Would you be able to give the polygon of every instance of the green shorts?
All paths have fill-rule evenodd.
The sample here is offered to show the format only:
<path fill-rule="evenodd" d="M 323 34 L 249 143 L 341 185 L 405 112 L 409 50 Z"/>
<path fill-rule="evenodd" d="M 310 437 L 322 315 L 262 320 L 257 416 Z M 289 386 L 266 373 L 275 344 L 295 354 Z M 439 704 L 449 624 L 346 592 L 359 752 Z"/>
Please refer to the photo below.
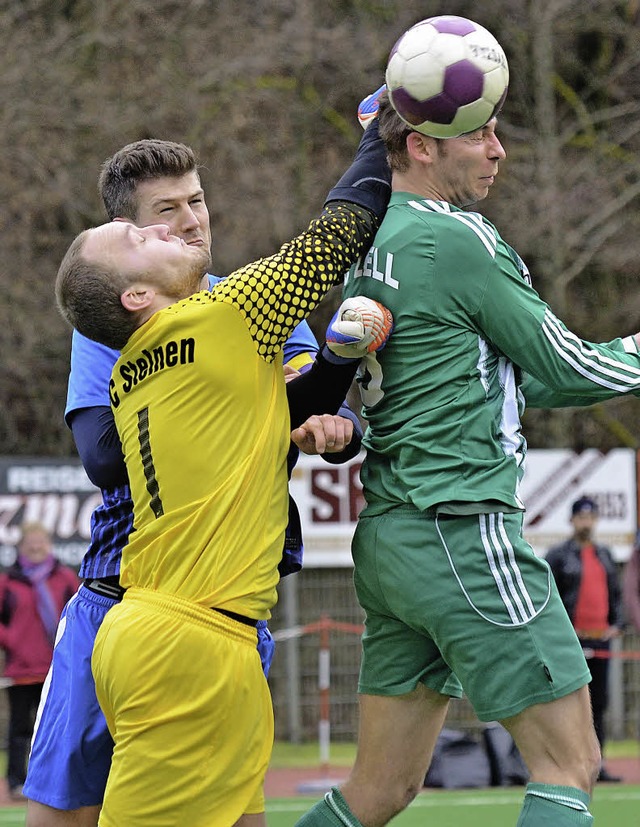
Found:
<path fill-rule="evenodd" d="M 460 698 L 462 687 L 481 721 L 503 720 L 530 706 L 563 697 L 589 682 L 590 676 L 582 650 L 558 593 L 547 562 L 537 557 L 522 535 L 522 515 L 501 513 L 464 516 L 429 516 L 410 507 L 400 507 L 383 515 L 360 518 L 354 537 L 355 586 L 359 602 L 366 613 L 359 691 L 364 694 L 399 695 L 412 691 L 421 682 L 437 692 Z"/>

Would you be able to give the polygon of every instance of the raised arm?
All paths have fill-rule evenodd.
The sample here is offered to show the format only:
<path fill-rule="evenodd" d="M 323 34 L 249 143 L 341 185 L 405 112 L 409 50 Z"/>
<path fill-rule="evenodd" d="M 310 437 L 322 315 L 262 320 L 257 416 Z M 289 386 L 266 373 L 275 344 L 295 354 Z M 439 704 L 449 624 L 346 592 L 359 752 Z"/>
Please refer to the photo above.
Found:
<path fill-rule="evenodd" d="M 235 304 L 247 321 L 259 354 L 269 361 L 274 358 L 295 325 L 308 316 L 332 286 L 341 282 L 350 265 L 367 251 L 386 208 L 390 192 L 390 175 L 383 146 L 374 123 L 365 131 L 353 163 L 329 193 L 320 216 L 311 222 L 307 230 L 284 245 L 273 255 L 242 267 L 214 287 L 215 300 Z"/>

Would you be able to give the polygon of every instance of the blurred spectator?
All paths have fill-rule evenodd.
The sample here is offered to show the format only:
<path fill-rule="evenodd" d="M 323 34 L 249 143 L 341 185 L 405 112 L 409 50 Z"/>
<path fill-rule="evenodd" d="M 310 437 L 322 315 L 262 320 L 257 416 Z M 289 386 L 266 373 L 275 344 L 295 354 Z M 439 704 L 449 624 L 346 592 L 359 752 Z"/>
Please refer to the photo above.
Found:
<path fill-rule="evenodd" d="M 22 800 L 22 786 L 25 780 L 30 741 L 41 691 L 50 665 L 58 621 L 63 607 L 78 588 L 80 581 L 72 569 L 62 564 L 54 557 L 51 537 L 43 525 L 36 523 L 23 524 L 15 563 L 0 576 L 0 645 L 5 651 L 4 677 L 8 685 L 9 717 L 7 780 L 10 795 L 15 800 Z"/>
<path fill-rule="evenodd" d="M 640 532 L 636 535 L 636 540 L 629 560 L 625 566 L 623 576 L 623 602 L 627 617 L 630 623 L 634 626 L 636 631 L 640 634 Z"/>
<path fill-rule="evenodd" d="M 622 634 L 623 624 L 621 593 L 617 568 L 608 547 L 595 543 L 593 536 L 598 517 L 597 502 L 584 495 L 573 503 L 571 511 L 572 537 L 563 543 L 550 549 L 546 557 L 554 576 L 560 595 L 582 645 L 592 678 L 590 689 L 595 730 L 602 750 L 605 742 L 605 713 L 608 703 L 608 686 L 610 641 Z M 598 777 L 598 781 L 619 782 L 620 778 L 612 775 L 602 766 Z"/>

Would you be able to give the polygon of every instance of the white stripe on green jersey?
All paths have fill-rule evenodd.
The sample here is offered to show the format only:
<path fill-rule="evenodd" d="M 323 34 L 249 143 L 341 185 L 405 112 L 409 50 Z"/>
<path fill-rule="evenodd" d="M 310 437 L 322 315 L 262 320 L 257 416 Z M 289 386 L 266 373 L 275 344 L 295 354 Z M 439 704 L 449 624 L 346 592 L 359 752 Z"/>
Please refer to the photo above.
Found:
<path fill-rule="evenodd" d="M 640 368 L 632 366 L 621 365 L 618 359 L 613 360 L 605 355 L 588 347 L 574 334 L 567 330 L 557 318 L 548 310 L 545 315 L 543 328 L 546 335 L 557 350 L 559 355 L 568 362 L 580 373 L 595 382 L 620 393 L 629 392 L 629 380 L 635 384 L 635 390 L 640 389 Z"/>
<path fill-rule="evenodd" d="M 398 504 L 412 504 L 422 510 L 451 503 L 476 511 L 524 509 L 517 490 L 524 470 L 526 447 L 520 424 L 525 396 L 529 404 L 551 406 L 594 403 L 625 393 L 640 394 L 640 356 L 619 340 L 604 345 L 584 341 L 567 329 L 531 286 L 525 264 L 484 217 L 446 204 L 395 192 L 369 255 L 349 272 L 345 285 L 345 296 L 366 295 L 385 304 L 393 312 L 395 329 L 385 349 L 364 359 L 360 377 L 364 411 L 370 425 L 365 441 L 368 452 L 362 474 L 368 513 L 378 513 Z M 510 595 L 515 611 L 520 614 L 517 601 Z"/>

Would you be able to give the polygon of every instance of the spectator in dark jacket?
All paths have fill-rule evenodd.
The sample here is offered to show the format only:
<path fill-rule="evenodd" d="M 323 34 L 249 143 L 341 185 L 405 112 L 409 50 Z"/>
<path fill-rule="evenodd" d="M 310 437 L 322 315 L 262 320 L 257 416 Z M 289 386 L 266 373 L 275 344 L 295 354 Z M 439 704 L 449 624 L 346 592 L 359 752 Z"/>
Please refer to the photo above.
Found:
<path fill-rule="evenodd" d="M 622 603 L 618 571 L 609 549 L 594 542 L 593 535 L 598 517 L 597 502 L 584 495 L 572 504 L 571 515 L 573 536 L 563 543 L 550 549 L 546 556 L 565 606 L 584 650 L 591 676 L 590 690 L 595 730 L 602 749 L 605 741 L 605 728 L 604 717 L 608 702 L 608 684 L 610 641 L 622 633 L 623 625 Z M 603 765 L 597 779 L 601 781 L 620 781 L 620 777 L 612 776 Z"/>
<path fill-rule="evenodd" d="M 22 785 L 25 780 L 30 741 L 42 688 L 50 665 L 58 622 L 63 607 L 77 589 L 80 581 L 72 569 L 63 565 L 54 557 L 51 537 L 43 525 L 36 523 L 23 524 L 15 563 L 5 572 L 0 575 L 0 645 L 5 653 L 4 679 L 8 684 L 9 716 L 7 779 L 10 795 L 15 800 L 22 800 Z"/>

